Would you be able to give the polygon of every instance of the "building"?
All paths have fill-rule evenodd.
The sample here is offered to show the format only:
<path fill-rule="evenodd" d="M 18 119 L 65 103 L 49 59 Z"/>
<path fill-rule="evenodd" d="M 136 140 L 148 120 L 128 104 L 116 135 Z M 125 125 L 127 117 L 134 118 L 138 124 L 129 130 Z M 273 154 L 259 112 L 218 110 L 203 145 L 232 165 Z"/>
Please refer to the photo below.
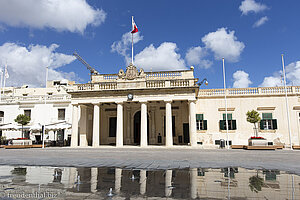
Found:
<path fill-rule="evenodd" d="M 91 76 L 91 82 L 86 84 L 76 84 L 67 92 L 71 95 L 72 113 L 72 126 L 71 147 L 79 147 L 109 145 L 115 145 L 119 147 L 126 145 L 137 145 L 144 147 L 151 145 L 164 145 L 168 147 L 176 145 L 188 145 L 201 148 L 218 148 L 221 139 L 226 139 L 224 89 L 199 89 L 198 79 L 194 77 L 194 70 L 192 66 L 189 70 L 156 72 L 146 72 L 142 69 L 138 70 L 134 65 L 130 64 L 125 71 L 121 69 L 118 74 L 95 74 Z M 290 142 L 287 121 L 284 87 L 270 87 L 268 88 L 257 88 L 227 89 L 228 105 L 228 114 L 229 144 L 246 145 L 249 138 L 254 135 L 253 125 L 246 121 L 246 112 L 253 109 L 258 111 L 262 119 L 258 129 L 259 135 L 266 138 L 270 144 L 289 146 Z M 292 144 L 298 145 L 300 132 L 300 86 L 293 86 L 287 88 L 289 106 Z"/>
<path fill-rule="evenodd" d="M 19 88 L 7 87 L 0 101 L 0 131 L 3 124 L 13 123 L 18 114 L 26 114 L 31 116 L 29 127 L 38 124 L 53 124 L 65 121 L 72 124 L 72 130 L 66 129 L 48 132 L 47 140 L 54 141 L 71 140 L 71 147 L 98 147 L 102 145 L 113 145 L 120 147 L 127 145 L 134 145 L 144 147 L 151 145 L 160 145 L 169 147 L 177 145 L 183 145 L 201 148 L 220 148 L 220 140 L 227 138 L 225 116 L 224 89 L 199 89 L 198 79 L 194 77 L 194 71 L 193 67 L 187 70 L 178 71 L 144 72 L 143 69 L 138 70 L 135 66 L 129 65 L 125 71 L 121 69 L 118 74 L 91 74 L 91 82 L 84 84 L 76 84 L 66 81 L 49 81 L 46 88 L 29 88 L 25 86 Z M 253 109 L 258 111 L 262 119 L 258 128 L 258 134 L 268 140 L 269 144 L 290 146 L 290 140 L 287 119 L 284 87 L 268 87 L 266 88 L 231 88 L 226 90 L 228 106 L 227 110 L 228 114 L 229 144 L 240 145 L 247 145 L 249 137 L 254 136 L 253 124 L 246 121 L 246 112 Z M 288 86 L 287 91 L 290 117 L 291 139 L 293 145 L 299 145 L 300 131 L 300 86 Z M 3 130 L 1 134 L 8 139 L 22 137 L 20 130 L 15 131 Z M 40 131 L 35 132 L 27 130 L 27 136 L 34 140 L 40 140 Z"/>
<path fill-rule="evenodd" d="M 0 104 L 0 134 L 7 139 L 20 138 L 22 137 L 21 130 L 1 130 L 1 126 L 9 124 L 15 124 L 14 119 L 20 114 L 25 114 L 31 117 L 31 121 L 25 128 L 25 138 L 29 138 L 36 142 L 41 141 L 41 130 L 31 131 L 29 127 L 40 125 L 45 125 L 56 124 L 60 122 L 70 122 L 71 118 L 71 98 L 66 91 L 75 83 L 65 80 L 60 81 L 49 81 L 46 88 L 30 88 L 26 85 L 21 87 L 6 87 L 4 90 L 4 96 L 2 93 Z M 48 131 L 45 139 L 49 141 L 54 141 L 58 140 L 62 143 L 70 137 L 70 130 L 63 130 L 52 131 Z"/>

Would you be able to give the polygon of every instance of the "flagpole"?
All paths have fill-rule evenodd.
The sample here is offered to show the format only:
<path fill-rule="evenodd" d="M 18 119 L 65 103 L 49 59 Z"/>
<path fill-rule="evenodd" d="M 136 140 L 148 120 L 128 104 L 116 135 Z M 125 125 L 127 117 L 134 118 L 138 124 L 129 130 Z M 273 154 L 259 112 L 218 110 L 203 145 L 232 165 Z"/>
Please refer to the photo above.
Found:
<path fill-rule="evenodd" d="M 285 96 L 286 106 L 288 122 L 289 139 L 290 145 L 290 149 L 293 150 L 292 143 L 291 133 L 290 124 L 289 108 L 287 95 L 286 80 L 285 69 L 284 62 L 284 58 L 282 53 L 281 57 L 282 55 L 282 60 L 283 74 L 284 80 Z"/>
<path fill-rule="evenodd" d="M 6 81 L 7 67 L 7 61 L 5 67 L 4 75 L 3 88 L 2 87 L 3 91 L 3 96 L 5 91 L 5 89 L 4 91 Z"/>
<path fill-rule="evenodd" d="M 224 58 L 222 58 L 223 66 L 223 74 L 224 86 L 224 90 L 225 106 L 225 118 L 226 128 L 227 144 L 227 149 L 229 149 L 229 143 L 228 128 L 228 123 L 227 108 L 227 99 L 226 88 L 225 73 Z"/>
<path fill-rule="evenodd" d="M 45 81 L 46 79 L 45 84 L 46 84 L 45 87 L 46 88 L 45 91 L 45 100 L 44 98 L 45 108 L 46 108 L 47 103 L 46 105 L 47 94 L 47 90 L 46 92 L 47 88 L 48 76 L 48 65 L 46 68 L 46 77 Z M 45 138 L 46 129 L 45 131 L 46 127 L 45 128 L 46 124 L 46 120 L 45 119 L 44 123 L 42 142 L 42 148 L 45 148 L 45 141 L 44 136 Z"/>
<path fill-rule="evenodd" d="M 3 82 L 3 72 L 1 68 L 0 70 L 1 76 L 1 80 L 0 87 L 1 89 L 2 88 L 3 84 L 2 86 Z M 2 99 L 2 95 L 1 90 L 0 88 L 0 103 Z"/>
<path fill-rule="evenodd" d="M 131 33 L 132 37 L 132 55 L 131 62 L 133 65 L 133 33 Z M 133 15 L 132 17 L 132 25 L 133 23 Z"/>

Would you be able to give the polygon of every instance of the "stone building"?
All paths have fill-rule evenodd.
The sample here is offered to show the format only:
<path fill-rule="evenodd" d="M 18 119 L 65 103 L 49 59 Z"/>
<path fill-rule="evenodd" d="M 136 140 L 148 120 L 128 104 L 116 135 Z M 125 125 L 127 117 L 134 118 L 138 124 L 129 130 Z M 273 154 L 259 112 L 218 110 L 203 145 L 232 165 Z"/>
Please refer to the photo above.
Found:
<path fill-rule="evenodd" d="M 91 82 L 86 84 L 76 84 L 67 92 L 71 95 L 72 113 L 72 126 L 71 147 L 79 147 L 109 145 L 115 145 L 119 147 L 126 145 L 137 145 L 143 147 L 150 145 L 164 145 L 169 147 L 176 145 L 188 145 L 201 148 L 218 148 L 221 139 L 226 139 L 224 89 L 199 89 L 198 79 L 194 77 L 194 70 L 192 66 L 189 70 L 154 72 L 144 72 L 142 69 L 138 70 L 134 65 L 129 65 L 125 71 L 121 69 L 118 74 L 95 74 L 91 76 Z M 259 136 L 265 137 L 270 144 L 283 145 L 289 146 L 290 139 L 288 130 L 284 87 L 270 87 L 268 88 L 257 88 L 227 89 L 228 105 L 227 110 L 228 114 L 229 144 L 246 145 L 248 138 L 254 135 L 253 125 L 246 121 L 246 112 L 253 109 L 258 111 L 262 119 L 258 128 Z M 296 86 L 288 87 L 287 88 L 289 106 L 292 144 L 299 145 L 300 125 L 300 87 Z"/>

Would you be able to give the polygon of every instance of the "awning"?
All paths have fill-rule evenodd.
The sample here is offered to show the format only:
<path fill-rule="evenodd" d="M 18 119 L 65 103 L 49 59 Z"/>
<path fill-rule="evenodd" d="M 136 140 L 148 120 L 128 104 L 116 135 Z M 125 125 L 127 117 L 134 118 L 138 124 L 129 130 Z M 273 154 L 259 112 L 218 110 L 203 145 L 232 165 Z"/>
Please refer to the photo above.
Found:
<path fill-rule="evenodd" d="M 9 123 L 11 124 L 7 124 L 0 126 L 0 130 L 21 130 L 22 128 L 22 126 L 20 125 Z M 23 129 L 30 129 L 30 126 L 23 126 Z"/>

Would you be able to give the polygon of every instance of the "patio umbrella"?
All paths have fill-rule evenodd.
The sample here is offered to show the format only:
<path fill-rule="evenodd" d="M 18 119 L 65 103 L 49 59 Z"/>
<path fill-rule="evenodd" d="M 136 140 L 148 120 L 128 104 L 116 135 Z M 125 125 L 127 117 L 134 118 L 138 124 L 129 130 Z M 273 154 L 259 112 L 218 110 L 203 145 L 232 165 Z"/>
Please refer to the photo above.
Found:
<path fill-rule="evenodd" d="M 33 131 L 38 131 L 42 130 L 42 125 L 40 123 L 37 123 L 33 124 L 31 127 L 30 125 L 30 130 Z"/>
<path fill-rule="evenodd" d="M 0 130 L 18 130 L 22 129 L 22 126 L 18 126 L 20 125 L 9 123 L 11 124 L 6 124 L 2 126 L 0 126 Z M 23 128 L 25 129 L 25 125 Z"/>
<path fill-rule="evenodd" d="M 47 125 L 45 126 L 46 130 L 50 131 L 54 131 L 58 130 L 67 129 L 71 128 L 71 124 L 69 123 L 64 122 L 62 123 Z"/>

